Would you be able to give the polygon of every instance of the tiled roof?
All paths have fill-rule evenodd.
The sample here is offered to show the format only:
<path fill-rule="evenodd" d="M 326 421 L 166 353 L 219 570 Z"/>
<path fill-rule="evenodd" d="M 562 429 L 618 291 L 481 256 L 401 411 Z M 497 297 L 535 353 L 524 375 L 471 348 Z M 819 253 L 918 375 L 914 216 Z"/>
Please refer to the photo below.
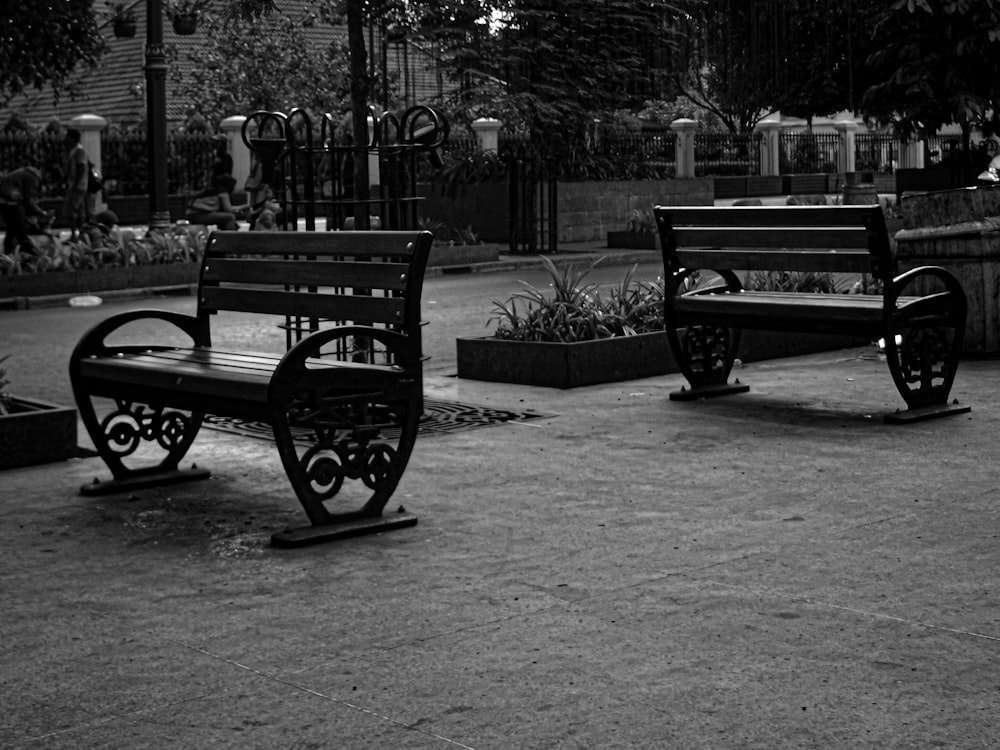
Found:
<path fill-rule="evenodd" d="M 55 105 L 50 89 L 33 90 L 12 100 L 5 108 L 0 109 L 0 123 L 5 122 L 12 111 L 20 112 L 33 126 L 41 127 L 55 118 L 65 123 L 79 114 L 99 114 L 114 124 L 134 124 L 144 121 L 146 108 L 144 63 L 146 18 L 146 0 L 135 0 L 127 5 L 135 11 L 138 32 L 134 38 L 115 39 L 110 20 L 100 26 L 109 48 L 96 68 L 79 71 L 76 78 L 81 95 L 72 100 L 65 96 Z M 405 104 L 429 103 L 439 97 L 446 87 L 437 72 L 434 58 L 411 44 L 403 52 L 402 45 L 390 45 L 387 57 L 389 66 L 399 71 L 399 94 L 405 97 Z M 164 44 L 175 48 L 177 53 L 167 77 L 167 116 L 170 123 L 179 124 L 184 120 L 185 104 L 174 92 L 178 85 L 173 79 L 191 68 L 189 52 L 206 41 L 202 29 L 190 36 L 177 36 L 168 20 L 164 19 L 163 32 Z M 347 34 L 343 28 L 317 23 L 303 29 L 309 43 L 323 50 Z M 280 10 L 295 17 L 313 7 L 311 0 L 281 0 Z M 221 6 L 227 0 L 212 0 L 213 4 Z"/>

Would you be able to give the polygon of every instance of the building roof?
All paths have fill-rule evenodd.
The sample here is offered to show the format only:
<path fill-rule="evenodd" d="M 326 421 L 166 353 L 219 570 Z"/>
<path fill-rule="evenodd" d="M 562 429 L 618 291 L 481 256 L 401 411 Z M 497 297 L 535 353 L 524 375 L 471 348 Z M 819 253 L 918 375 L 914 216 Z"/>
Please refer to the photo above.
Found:
<path fill-rule="evenodd" d="M 100 23 L 100 30 L 107 42 L 107 50 L 96 68 L 79 70 L 72 79 L 80 94 L 73 98 L 64 95 L 56 104 L 50 89 L 32 90 L 12 99 L 0 112 L 0 122 L 6 121 L 12 112 L 20 113 L 32 126 L 41 127 L 55 119 L 64 123 L 80 114 L 98 114 L 114 125 L 130 125 L 144 122 L 146 107 L 145 60 L 146 0 L 133 0 L 124 4 L 135 12 L 137 31 L 135 38 L 115 38 L 111 21 Z M 397 77 L 397 88 L 404 106 L 437 101 L 448 88 L 442 79 L 435 57 L 416 45 L 402 40 L 389 44 L 386 57 L 390 73 Z M 193 66 L 188 54 L 206 41 L 203 26 L 192 36 L 176 35 L 170 22 L 164 19 L 163 43 L 177 54 L 171 56 L 167 82 L 167 119 L 177 126 L 185 120 L 186 103 L 176 94 L 177 82 Z M 309 43 L 323 50 L 346 37 L 346 29 L 316 22 L 302 29 Z M 280 11 L 293 16 L 310 12 L 314 3 L 309 0 L 282 0 Z M 227 0 L 211 0 L 213 5 L 220 6 Z"/>

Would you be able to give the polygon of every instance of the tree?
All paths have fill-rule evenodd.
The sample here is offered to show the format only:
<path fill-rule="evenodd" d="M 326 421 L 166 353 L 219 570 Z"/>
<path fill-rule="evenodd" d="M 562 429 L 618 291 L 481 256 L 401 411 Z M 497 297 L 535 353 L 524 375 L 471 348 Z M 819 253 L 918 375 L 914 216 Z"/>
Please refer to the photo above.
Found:
<path fill-rule="evenodd" d="M 530 142 L 552 156 L 567 156 L 586 139 L 589 122 L 621 108 L 637 107 L 656 95 L 655 57 L 649 53 L 662 43 L 662 20 L 672 3 L 659 0 L 510 0 L 501 3 L 429 1 L 418 8 L 418 34 L 444 51 L 444 64 L 451 78 L 461 85 L 451 104 L 471 117 L 495 116 L 531 135 Z"/>
<path fill-rule="evenodd" d="M 935 133 L 942 125 L 953 122 L 961 125 L 967 146 L 970 130 L 978 125 L 997 133 L 997 107 L 1000 103 L 1000 0 L 896 0 L 887 7 L 877 20 L 874 39 L 882 48 L 867 57 L 876 81 L 865 93 L 863 103 L 865 115 L 878 122 L 892 125 L 905 138 Z"/>
<path fill-rule="evenodd" d="M 98 30 L 92 0 L 62 0 L 48 3 L 22 2 L 6 2 L 0 14 L 0 91 L 0 102 L 7 103 L 15 96 L 31 88 L 41 89 L 49 84 L 57 101 L 64 94 L 74 95 L 74 91 L 69 84 L 70 76 L 79 65 L 95 67 L 104 48 L 104 42 Z"/>
<path fill-rule="evenodd" d="M 749 132 L 761 118 L 775 110 L 808 119 L 857 106 L 857 93 L 867 82 L 864 61 L 872 45 L 869 31 L 882 0 L 682 0 L 681 12 L 672 26 L 678 57 L 673 74 L 674 85 L 688 100 L 718 116 L 732 132 Z"/>
<path fill-rule="evenodd" d="M 192 103 L 187 117 L 201 117 L 216 123 L 235 113 L 263 110 L 288 112 L 292 107 L 301 107 L 315 114 L 330 111 L 340 111 L 347 95 L 346 52 L 337 45 L 318 54 L 305 40 L 305 28 L 317 21 L 313 14 L 297 19 L 278 11 L 270 13 L 264 21 L 239 17 L 220 18 L 209 15 L 203 19 L 207 29 L 206 44 L 191 51 L 190 58 L 196 63 L 184 79 L 179 82 L 178 93 Z"/>

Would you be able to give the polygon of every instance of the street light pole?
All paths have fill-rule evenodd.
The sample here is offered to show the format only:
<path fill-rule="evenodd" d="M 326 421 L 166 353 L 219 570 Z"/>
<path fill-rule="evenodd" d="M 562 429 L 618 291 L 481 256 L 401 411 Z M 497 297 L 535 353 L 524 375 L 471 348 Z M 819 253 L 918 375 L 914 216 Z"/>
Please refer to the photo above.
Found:
<path fill-rule="evenodd" d="M 167 158 L 166 78 L 167 64 L 163 36 L 163 13 L 162 0 L 146 0 L 146 28 L 145 71 L 147 102 L 147 158 L 148 162 L 150 231 L 162 231 L 170 226 L 171 220 L 168 203 Z"/>

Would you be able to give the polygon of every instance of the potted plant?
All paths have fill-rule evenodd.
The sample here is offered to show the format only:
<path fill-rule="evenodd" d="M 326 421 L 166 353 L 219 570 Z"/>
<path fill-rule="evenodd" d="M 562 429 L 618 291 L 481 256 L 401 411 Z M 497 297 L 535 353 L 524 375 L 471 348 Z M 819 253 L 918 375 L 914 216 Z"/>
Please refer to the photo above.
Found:
<path fill-rule="evenodd" d="M 175 33 L 182 36 L 192 35 L 196 32 L 198 19 L 209 4 L 209 0 L 167 0 L 165 7 L 167 17 L 171 20 Z"/>
<path fill-rule="evenodd" d="M 542 260 L 551 278 L 552 295 L 522 282 L 524 290 L 511 296 L 506 302 L 493 301 L 496 312 L 486 324 L 497 324 L 493 336 L 457 339 L 457 365 L 459 377 L 489 381 L 564 388 L 657 376 L 679 371 L 663 332 L 665 280 L 660 278 L 653 282 L 633 280 L 635 266 L 611 292 L 602 295 L 595 284 L 586 282 L 586 276 L 603 258 L 582 271 L 571 265 L 561 269 L 543 255 Z M 744 329 L 739 354 L 743 363 L 862 345 L 870 342 L 852 336 L 803 334 Z M 759 272 L 747 275 L 744 283 L 749 289 L 825 293 L 850 293 L 828 273 Z M 697 273 L 685 280 L 685 291 L 699 288 L 707 280 Z"/>
<path fill-rule="evenodd" d="M 608 248 L 642 249 L 655 250 L 659 249 L 658 238 L 655 221 L 651 210 L 642 211 L 635 209 L 630 212 L 627 221 L 627 229 L 623 231 L 608 231 Z"/>
<path fill-rule="evenodd" d="M 117 38 L 131 38 L 135 36 L 136 32 L 136 15 L 132 5 L 125 2 L 110 2 L 108 5 L 108 11 L 110 19 L 112 23 L 114 33 Z"/>
<path fill-rule="evenodd" d="M 14 396 L 7 391 L 9 384 L 3 363 L 10 355 L 4 355 L 0 360 L 0 470 L 63 460 L 75 455 L 77 439 L 77 414 L 75 408 L 59 406 L 40 400 Z"/>
<path fill-rule="evenodd" d="M 603 258 L 582 270 L 572 264 L 559 269 L 549 258 L 543 256 L 542 261 L 550 277 L 553 290 L 551 295 L 523 282 L 524 290 L 514 294 L 505 302 L 494 301 L 495 314 L 486 324 L 497 323 L 493 337 L 457 339 L 458 376 L 467 378 L 563 388 L 646 377 L 677 371 L 663 331 L 663 280 L 639 281 L 633 278 L 634 268 L 627 273 L 621 283 L 602 295 L 595 284 L 586 282 L 586 276 Z"/>

